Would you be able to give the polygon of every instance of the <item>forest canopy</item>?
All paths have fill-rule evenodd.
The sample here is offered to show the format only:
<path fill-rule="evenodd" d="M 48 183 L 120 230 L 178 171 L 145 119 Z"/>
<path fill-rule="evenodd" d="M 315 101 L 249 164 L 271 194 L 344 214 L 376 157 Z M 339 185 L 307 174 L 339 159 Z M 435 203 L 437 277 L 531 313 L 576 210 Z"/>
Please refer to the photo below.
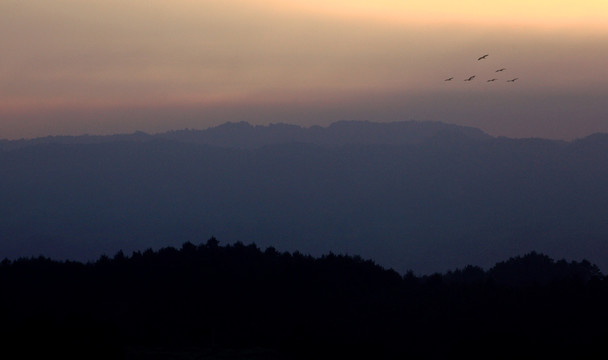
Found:
<path fill-rule="evenodd" d="M 179 248 L 170 247 L 104 256 L 93 262 L 56 261 L 45 257 L 4 260 L 0 265 L 0 283 L 3 293 L 0 303 L 4 324 L 1 337 L 8 347 L 17 347 L 28 356 L 56 352 L 65 357 L 94 356 L 101 358 L 147 358 L 143 355 L 166 350 L 175 354 L 183 349 L 213 356 L 231 349 L 239 354 L 256 348 L 265 358 L 288 358 L 312 356 L 366 354 L 380 358 L 411 355 L 421 358 L 438 358 L 455 355 L 478 356 L 508 343 L 507 354 L 522 351 L 562 354 L 602 349 L 608 338 L 606 330 L 608 289 L 604 275 L 589 261 L 557 261 L 535 252 L 506 260 L 487 270 L 471 265 L 444 273 L 420 276 L 411 271 L 401 274 L 357 256 L 330 253 L 317 257 L 298 253 L 280 252 L 271 247 L 262 250 L 254 244 L 237 243 L 222 246 L 214 237 L 201 244 L 185 243 Z"/>

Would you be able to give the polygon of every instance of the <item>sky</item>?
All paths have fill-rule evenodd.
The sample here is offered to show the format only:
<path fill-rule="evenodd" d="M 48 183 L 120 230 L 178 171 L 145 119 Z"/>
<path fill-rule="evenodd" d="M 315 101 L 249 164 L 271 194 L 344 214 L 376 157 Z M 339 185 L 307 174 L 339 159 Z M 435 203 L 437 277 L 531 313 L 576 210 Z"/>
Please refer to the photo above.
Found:
<path fill-rule="evenodd" d="M 421 0 L 86 0 L 0 0 L 0 138 L 16 139 L 53 135 L 108 134 L 142 131 L 153 133 L 186 128 L 203 129 L 229 121 L 247 121 L 253 124 L 287 123 L 305 126 L 324 125 L 341 120 L 395 121 L 402 120 L 436 121 L 477 127 L 494 136 L 535 137 L 572 140 L 597 132 L 608 132 L 608 1 L 602 0 Z M 475 74 L 473 81 L 463 80 Z"/>

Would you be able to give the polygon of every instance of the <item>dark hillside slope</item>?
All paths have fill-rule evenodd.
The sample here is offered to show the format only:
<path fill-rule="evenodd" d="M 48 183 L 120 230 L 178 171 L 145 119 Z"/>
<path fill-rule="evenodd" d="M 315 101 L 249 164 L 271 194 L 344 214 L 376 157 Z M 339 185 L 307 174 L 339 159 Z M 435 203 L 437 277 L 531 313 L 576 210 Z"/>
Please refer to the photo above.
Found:
<path fill-rule="evenodd" d="M 3 323 L 0 333 L 0 344 L 5 352 L 14 351 L 24 359 L 57 355 L 62 359 L 193 359 L 243 359 L 253 353 L 264 359 L 348 358 L 353 356 L 386 359 L 412 357 L 418 359 L 441 359 L 465 356 L 470 359 L 511 358 L 524 354 L 537 357 L 568 356 L 582 358 L 606 350 L 608 310 L 605 305 L 608 298 L 606 280 L 589 262 L 556 262 L 544 255 L 535 253 L 501 262 L 487 272 L 471 267 L 442 274 L 420 277 L 409 274 L 403 277 L 359 257 L 329 254 L 317 258 L 296 253 L 281 253 L 272 248 L 262 250 L 253 245 L 220 246 L 214 238 L 203 244 L 184 243 L 179 249 L 171 247 L 99 258 L 95 263 L 56 262 L 42 257 L 0 263 L 0 313 Z"/>

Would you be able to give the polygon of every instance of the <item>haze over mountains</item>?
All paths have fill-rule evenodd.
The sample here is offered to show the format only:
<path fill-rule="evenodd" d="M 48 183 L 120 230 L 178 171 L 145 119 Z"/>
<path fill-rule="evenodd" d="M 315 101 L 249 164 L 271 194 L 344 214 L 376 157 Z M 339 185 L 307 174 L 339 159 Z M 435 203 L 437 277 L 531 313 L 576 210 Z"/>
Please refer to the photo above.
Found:
<path fill-rule="evenodd" d="M 327 127 L 304 128 L 292 125 L 252 126 L 246 123 L 229 123 L 206 130 L 184 130 L 152 135 L 142 133 L 108 136 L 47 137 L 29 140 L 0 141 L 0 257 L 44 256 L 85 260 L 117 252 L 182 244 L 186 241 L 199 242 L 214 235 L 222 244 L 238 241 L 317 255 L 328 252 L 358 254 L 401 272 L 411 269 L 420 274 L 472 265 L 488 266 L 509 257 L 537 250 L 556 258 L 577 259 L 586 258 L 604 271 L 608 270 L 608 134 L 597 134 L 571 142 L 537 139 L 494 138 L 474 128 L 439 123 L 410 121 L 393 123 L 339 122 Z"/>
<path fill-rule="evenodd" d="M 42 144 L 90 144 L 123 141 L 130 141 L 141 142 L 155 140 L 171 140 L 182 142 L 243 149 L 253 148 L 269 145 L 292 143 L 307 143 L 319 145 L 380 144 L 394 145 L 405 144 L 416 144 L 442 133 L 447 133 L 481 139 L 487 139 L 491 137 L 478 129 L 469 127 L 447 124 L 439 122 L 418 122 L 414 121 L 385 123 L 376 123 L 364 121 L 338 121 L 327 127 L 316 126 L 306 127 L 281 123 L 264 126 L 255 126 L 245 122 L 230 122 L 204 130 L 193 130 L 189 129 L 173 131 L 151 135 L 143 132 L 115 135 L 50 136 L 26 140 L 0 140 L 0 148 L 7 150 Z"/>

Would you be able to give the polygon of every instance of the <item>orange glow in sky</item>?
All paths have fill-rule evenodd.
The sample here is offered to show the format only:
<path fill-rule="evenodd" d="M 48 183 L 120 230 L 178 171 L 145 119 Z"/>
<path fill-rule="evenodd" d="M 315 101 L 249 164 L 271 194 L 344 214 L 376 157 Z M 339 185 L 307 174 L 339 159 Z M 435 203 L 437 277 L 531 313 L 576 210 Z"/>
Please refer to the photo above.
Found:
<path fill-rule="evenodd" d="M 291 11 L 300 11 L 343 18 L 356 18 L 407 24 L 424 24 L 455 23 L 471 25 L 478 24 L 501 26 L 534 26 L 551 28 L 568 27 L 575 26 L 585 28 L 607 28 L 606 17 L 608 10 L 608 2 L 603 0 L 587 0 L 583 1 L 569 0 L 497 0 L 493 1 L 463 0 L 456 1 L 450 0 L 379 0 L 375 1 L 355 0 L 296 0 L 287 2 L 278 0 L 273 2 L 274 6 Z"/>
<path fill-rule="evenodd" d="M 436 93 L 462 95 L 488 91 L 486 81 L 498 67 L 507 67 L 506 76 L 522 78 L 517 91 L 537 94 L 560 93 L 589 93 L 598 99 L 608 87 L 608 1 L 602 0 L 484 0 L 379 0 L 373 1 L 351 0 L 141 0 L 61 0 L 27 1 L 5 0 L 0 2 L 0 136 L 32 136 L 32 132 L 18 130 L 22 120 L 30 122 L 29 130 L 49 111 L 90 108 L 95 111 L 101 109 L 155 106 L 228 106 L 232 104 L 307 104 L 311 107 L 335 101 L 333 114 L 338 117 L 348 98 L 373 97 L 388 94 L 413 97 Z M 514 92 L 501 78 L 493 88 L 496 94 Z M 461 80 L 475 73 L 480 81 L 467 83 Z M 479 63 L 477 57 L 485 52 L 491 55 Z M 442 80 L 452 76 L 459 80 L 448 84 Z M 402 113 L 407 118 L 428 112 L 411 113 Z M 181 125 L 167 122 L 163 129 Z M 52 128 L 52 121 L 48 119 L 45 131 Z"/>

